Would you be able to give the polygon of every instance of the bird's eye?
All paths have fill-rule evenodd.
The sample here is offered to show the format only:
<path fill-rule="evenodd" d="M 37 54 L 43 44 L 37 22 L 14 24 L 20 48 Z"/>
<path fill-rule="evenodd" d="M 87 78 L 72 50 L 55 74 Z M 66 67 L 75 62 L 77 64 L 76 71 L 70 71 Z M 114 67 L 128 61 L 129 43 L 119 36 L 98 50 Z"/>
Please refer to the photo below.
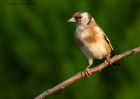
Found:
<path fill-rule="evenodd" d="M 78 20 L 82 18 L 81 16 L 77 16 L 77 17 L 74 18 Z"/>
<path fill-rule="evenodd" d="M 78 19 L 81 19 L 83 17 L 79 16 Z"/>

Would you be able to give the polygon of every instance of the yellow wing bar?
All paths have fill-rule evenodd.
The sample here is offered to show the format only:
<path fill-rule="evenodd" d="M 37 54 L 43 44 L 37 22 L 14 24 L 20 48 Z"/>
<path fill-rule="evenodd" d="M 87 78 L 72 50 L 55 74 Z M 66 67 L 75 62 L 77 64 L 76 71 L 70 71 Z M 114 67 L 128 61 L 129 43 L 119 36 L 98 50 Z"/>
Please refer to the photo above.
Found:
<path fill-rule="evenodd" d="M 104 35 L 105 39 L 113 51 L 113 48 L 110 42 L 110 41 L 106 35 Z"/>

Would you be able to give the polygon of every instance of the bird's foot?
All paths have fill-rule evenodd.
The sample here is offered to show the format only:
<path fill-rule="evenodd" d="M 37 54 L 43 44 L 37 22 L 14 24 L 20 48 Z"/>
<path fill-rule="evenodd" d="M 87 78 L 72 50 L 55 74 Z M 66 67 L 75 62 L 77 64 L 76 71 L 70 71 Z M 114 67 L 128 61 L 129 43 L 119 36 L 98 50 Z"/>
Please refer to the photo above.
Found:
<path fill-rule="evenodd" d="M 112 63 L 111 63 L 109 58 L 108 57 L 105 61 L 105 64 L 110 65 L 112 65 Z"/>
<path fill-rule="evenodd" d="M 89 66 L 87 66 L 84 71 L 84 74 L 88 77 L 91 75 L 89 71 L 90 70 Z"/>

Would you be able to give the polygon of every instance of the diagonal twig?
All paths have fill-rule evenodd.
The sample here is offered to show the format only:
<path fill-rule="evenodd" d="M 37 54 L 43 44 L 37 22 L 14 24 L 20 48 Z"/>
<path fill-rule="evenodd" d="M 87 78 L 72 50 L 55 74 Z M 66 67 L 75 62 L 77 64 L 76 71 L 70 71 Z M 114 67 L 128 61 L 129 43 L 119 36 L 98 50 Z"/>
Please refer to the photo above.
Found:
<path fill-rule="evenodd" d="M 45 91 L 35 98 L 36 99 L 44 99 L 44 98 L 49 96 L 59 91 L 60 90 L 61 90 L 75 82 L 81 79 L 82 78 L 86 77 L 85 73 L 86 72 L 82 71 L 80 72 L 64 81 L 61 83 Z M 110 62 L 113 63 L 121 59 L 129 56 L 140 52 L 140 47 L 138 47 L 133 49 L 132 49 L 121 54 L 115 56 L 110 59 Z M 93 74 L 97 72 L 102 70 L 103 69 L 108 66 L 108 64 L 102 63 L 101 64 L 95 67 L 88 70 L 89 75 L 90 74 Z"/>

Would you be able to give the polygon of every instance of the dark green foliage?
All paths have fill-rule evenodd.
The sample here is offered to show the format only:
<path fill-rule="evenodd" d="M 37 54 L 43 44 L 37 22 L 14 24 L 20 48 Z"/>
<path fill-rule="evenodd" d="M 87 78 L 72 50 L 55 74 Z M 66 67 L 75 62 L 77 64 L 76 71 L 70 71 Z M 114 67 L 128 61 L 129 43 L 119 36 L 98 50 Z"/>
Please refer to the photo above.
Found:
<path fill-rule="evenodd" d="M 94 17 L 97 22 L 102 28 L 105 31 L 117 53 L 120 53 L 140 45 L 140 0 L 74 0 L 58 0 L 60 1 L 54 0 L 1 0 L 0 3 L 0 70 L 0 99 L 32 99 L 45 90 L 52 87 L 80 71 L 86 66 L 87 60 L 76 44 L 73 38 L 75 27 L 73 24 L 67 23 L 67 20 L 77 11 L 87 11 L 91 13 Z M 138 53 L 137 55 L 126 58 L 120 61 L 121 66 L 114 69 L 113 67 L 109 67 L 105 69 L 101 72 L 94 75 L 88 78 L 79 81 L 58 93 L 48 98 L 51 99 L 140 99 L 140 71 L 140 56 Z"/>

